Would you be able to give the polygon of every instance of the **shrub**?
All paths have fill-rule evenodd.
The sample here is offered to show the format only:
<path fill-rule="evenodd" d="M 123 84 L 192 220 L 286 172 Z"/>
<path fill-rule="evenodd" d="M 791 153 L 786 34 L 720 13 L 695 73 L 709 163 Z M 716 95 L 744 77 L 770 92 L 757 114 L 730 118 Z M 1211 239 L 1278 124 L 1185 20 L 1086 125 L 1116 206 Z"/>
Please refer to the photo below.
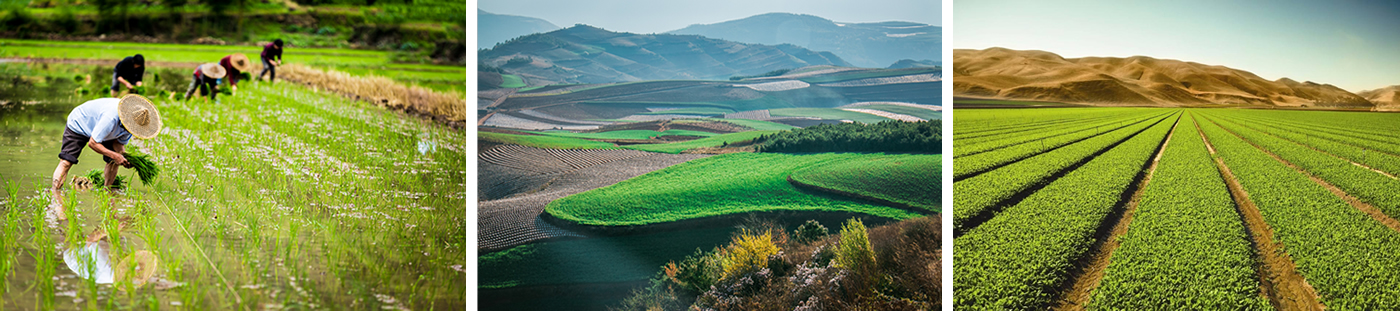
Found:
<path fill-rule="evenodd" d="M 794 238 L 796 242 L 803 244 L 811 243 L 811 242 L 819 240 L 829 234 L 829 230 L 818 222 L 814 220 L 809 220 L 798 227 L 794 233 Z"/>
<path fill-rule="evenodd" d="M 719 252 L 706 252 L 697 248 L 695 253 L 686 257 L 680 263 L 670 262 L 664 268 L 664 274 L 673 282 L 685 290 L 694 293 L 705 292 L 720 279 L 723 269 L 721 265 L 722 259 Z"/>
<path fill-rule="evenodd" d="M 685 304 L 681 302 L 674 290 L 664 283 L 664 278 L 651 279 L 651 285 L 643 288 L 633 290 L 630 296 L 622 300 L 620 306 L 616 307 L 609 307 L 608 310 L 626 310 L 651 311 L 674 310 L 685 310 Z"/>
<path fill-rule="evenodd" d="M 519 65 L 528 64 L 532 62 L 531 58 L 525 57 L 513 57 L 506 62 L 506 65 Z"/>
<path fill-rule="evenodd" d="M 735 278 L 767 267 L 769 261 L 769 257 L 778 254 L 779 248 L 773 240 L 771 231 L 765 231 L 761 235 L 745 229 L 740 235 L 734 237 L 730 245 L 723 250 L 721 264 L 723 273 L 721 279 Z"/>
<path fill-rule="evenodd" d="M 874 262 L 874 252 L 873 254 L 871 243 L 867 234 L 867 229 L 860 220 L 852 218 L 842 227 L 840 241 L 837 247 L 837 255 L 836 259 L 838 266 L 846 269 L 858 271 L 865 268 L 869 268 Z"/>

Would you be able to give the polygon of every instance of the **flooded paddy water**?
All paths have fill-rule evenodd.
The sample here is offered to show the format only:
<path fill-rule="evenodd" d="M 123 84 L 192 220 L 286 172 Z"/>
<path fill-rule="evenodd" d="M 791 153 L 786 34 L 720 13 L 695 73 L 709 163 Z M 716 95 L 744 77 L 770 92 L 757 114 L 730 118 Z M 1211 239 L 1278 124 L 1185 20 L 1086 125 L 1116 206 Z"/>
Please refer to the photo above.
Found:
<path fill-rule="evenodd" d="M 243 82 L 236 96 L 220 96 L 217 102 L 173 100 L 161 93 L 151 96 L 167 127 L 157 138 L 130 143 L 150 156 L 163 172 L 153 184 L 141 184 L 130 169 L 119 171 L 132 182 L 122 191 L 80 190 L 65 185 L 69 214 L 67 222 L 45 220 L 48 181 L 58 161 L 56 156 L 68 112 L 83 101 L 105 95 L 110 76 L 95 75 L 109 66 L 52 65 L 0 63 L 0 181 L 5 189 L 0 202 L 0 310 L 158 309 L 464 309 L 465 205 L 464 132 L 298 85 Z M 123 259 L 149 252 L 155 260 L 138 270 L 154 269 L 151 283 L 139 287 L 127 282 L 104 284 L 101 260 L 87 260 L 95 234 L 106 232 L 110 266 L 121 266 Z M 182 92 L 189 81 L 184 68 L 147 70 L 155 91 Z M 68 178 L 102 167 L 101 156 L 87 148 Z"/>

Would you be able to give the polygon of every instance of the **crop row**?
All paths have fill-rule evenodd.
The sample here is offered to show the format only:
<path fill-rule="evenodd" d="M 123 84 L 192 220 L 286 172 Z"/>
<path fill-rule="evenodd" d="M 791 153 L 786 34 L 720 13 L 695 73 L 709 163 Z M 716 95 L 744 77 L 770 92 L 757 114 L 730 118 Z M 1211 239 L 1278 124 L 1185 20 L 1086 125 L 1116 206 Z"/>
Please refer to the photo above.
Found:
<path fill-rule="evenodd" d="M 1162 118 L 1150 123 L 1143 123 L 1120 129 L 1082 141 L 1066 147 L 1035 155 L 1024 160 L 954 183 L 954 231 L 961 232 L 970 228 L 969 220 L 985 212 L 985 210 L 1009 199 L 1015 195 L 1039 184 L 1044 184 L 1044 180 L 1111 148 L 1145 131 L 1154 126 L 1171 125 L 1171 122 L 1162 122 L 1167 118 Z"/>
<path fill-rule="evenodd" d="M 1121 129 L 1157 122 L 1168 117 L 1164 115 L 1160 115 L 1156 117 L 1139 120 L 1135 122 L 1088 133 L 1090 135 L 1068 135 L 1043 139 L 1035 142 L 1030 142 L 999 149 L 993 152 L 958 157 L 954 164 L 954 180 L 960 180 L 986 171 L 1002 165 L 1015 162 L 1065 146 L 1074 144 L 1089 138 L 1112 132 Z"/>
<path fill-rule="evenodd" d="M 1094 114 L 1090 116 L 1083 116 L 1076 118 L 1067 118 L 1047 121 L 1035 122 L 1029 122 L 1018 125 L 1009 125 L 999 128 L 983 130 L 972 133 L 956 133 L 959 140 L 954 142 L 954 147 L 958 148 L 965 144 L 970 144 L 992 139 L 1006 135 L 1012 135 L 1025 132 L 1056 128 L 1060 128 L 1068 126 L 1076 126 L 1086 123 L 1092 123 L 1110 119 L 1122 118 L 1122 114 Z M 967 123 L 960 121 L 954 121 L 960 124 Z"/>
<path fill-rule="evenodd" d="M 1258 112 L 1252 113 L 1234 113 L 1228 114 L 1233 118 L 1247 119 L 1256 122 L 1263 122 L 1276 125 L 1282 125 L 1296 128 L 1306 133 L 1325 133 L 1338 136 L 1363 140 L 1370 143 L 1377 143 L 1391 146 L 1400 145 L 1400 133 L 1395 133 L 1384 131 L 1367 130 L 1356 121 L 1351 122 L 1356 124 L 1350 127 L 1329 124 L 1313 119 L 1286 119 L 1269 117 Z M 1394 122 L 1400 122 L 1400 120 L 1395 120 Z"/>
<path fill-rule="evenodd" d="M 793 180 L 801 183 L 907 205 L 924 209 L 930 212 L 939 212 L 942 198 L 940 181 L 942 155 L 908 154 L 892 154 L 890 155 L 873 155 L 840 161 L 835 161 L 798 170 L 790 175 Z"/>
<path fill-rule="evenodd" d="M 1273 232 L 1276 240 L 1282 243 L 1300 272 L 1317 291 L 1321 300 L 1330 310 L 1369 310 L 1390 309 L 1400 303 L 1400 266 L 1400 232 L 1391 230 L 1310 180 L 1307 176 L 1283 164 L 1211 122 L 1202 122 L 1202 129 L 1221 158 L 1236 177 Z"/>
<path fill-rule="evenodd" d="M 969 135 L 980 134 L 1014 128 L 1058 124 L 1067 120 L 1072 120 L 1096 117 L 1115 117 L 1121 113 L 1112 109 L 1066 109 L 1048 110 L 1040 109 L 1032 111 L 1027 111 L 1004 109 L 988 109 L 982 110 L 970 109 L 959 113 L 954 130 L 954 135 Z"/>
<path fill-rule="evenodd" d="M 503 166 L 544 174 L 565 171 L 602 164 L 619 160 L 643 156 L 647 152 L 632 150 L 563 149 L 551 149 L 530 147 L 514 145 L 506 145 L 494 148 L 478 155 L 480 160 Z"/>
<path fill-rule="evenodd" d="M 1249 114 L 1277 121 L 1288 121 L 1302 123 L 1349 132 L 1362 133 L 1379 137 L 1383 137 L 1392 142 L 1400 142 L 1400 132 L 1396 131 L 1395 124 L 1400 123 L 1400 115 L 1390 114 L 1326 111 L 1294 111 L 1280 110 L 1276 111 L 1260 110 Z"/>
<path fill-rule="evenodd" d="M 1339 159 L 1294 143 L 1225 120 L 1214 122 L 1226 130 L 1240 136 L 1244 139 L 1267 150 L 1281 158 L 1355 196 L 1375 206 L 1391 217 L 1400 217 L 1400 195 L 1396 195 L 1400 187 L 1400 180 L 1393 179 L 1364 168 L 1352 164 L 1345 160 Z"/>
<path fill-rule="evenodd" d="M 1294 141 L 1306 144 L 1327 152 L 1346 157 L 1354 161 L 1386 171 L 1393 175 L 1400 174 L 1400 148 L 1400 139 L 1391 141 L 1386 138 L 1362 134 L 1354 131 L 1350 132 L 1324 128 L 1311 124 L 1286 123 L 1273 120 L 1254 118 L 1250 115 L 1224 114 L 1227 119 L 1242 121 L 1241 124 L 1264 124 L 1273 129 L 1267 131 Z"/>
<path fill-rule="evenodd" d="M 1120 310 L 1173 309 L 1259 310 L 1271 309 L 1268 302 L 1259 296 L 1260 283 L 1255 272 L 1253 254 L 1249 239 L 1229 193 L 1191 117 L 1184 117 L 1176 132 L 1168 143 L 1160 161 L 1135 210 L 1129 231 L 1120 238 L 1121 246 L 1113 252 L 1111 262 L 1094 294 L 1092 306 L 1096 308 Z"/>
<path fill-rule="evenodd" d="M 1022 144 L 1034 143 L 1038 141 L 1073 141 L 1086 137 L 1090 137 L 1117 128 L 1150 119 L 1156 115 L 1140 114 L 1136 115 L 1127 115 L 1101 121 L 1081 124 L 1072 126 L 1068 125 L 1060 126 L 1053 129 L 1044 129 L 1031 133 L 1021 133 L 995 136 L 980 140 L 975 139 L 971 142 L 964 140 L 963 144 L 955 147 L 955 156 L 964 157 L 982 153 L 995 151 L 999 149 Z"/>
<path fill-rule="evenodd" d="M 1029 196 L 1017 205 L 1010 207 L 987 222 L 954 240 L 954 267 L 955 305 L 964 310 L 1026 310 L 1045 309 L 1054 298 L 1060 287 L 1068 280 L 1077 260 L 1084 256 L 1096 241 L 1096 233 L 1117 206 L 1121 196 L 1128 192 L 1137 175 L 1153 155 L 1175 122 L 1163 122 L 1107 152 Z"/>

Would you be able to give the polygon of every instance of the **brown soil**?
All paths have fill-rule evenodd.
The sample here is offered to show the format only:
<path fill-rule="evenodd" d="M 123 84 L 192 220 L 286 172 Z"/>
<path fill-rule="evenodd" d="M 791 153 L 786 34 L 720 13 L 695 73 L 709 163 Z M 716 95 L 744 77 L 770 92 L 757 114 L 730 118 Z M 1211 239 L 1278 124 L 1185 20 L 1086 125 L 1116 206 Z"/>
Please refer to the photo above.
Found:
<path fill-rule="evenodd" d="M 1145 190 L 1151 179 L 1167 146 L 1174 135 L 1178 122 L 1173 127 L 1157 151 L 1143 178 L 1138 184 L 1130 200 L 1126 205 L 1123 214 L 1112 227 L 1108 237 L 1102 240 L 1102 244 L 1090 253 L 1086 260 L 1080 273 L 1071 277 L 1069 289 L 1057 301 L 1053 310 L 1084 310 L 1091 299 L 1093 290 L 1097 288 L 1111 260 L 1112 254 L 1121 244 L 1120 238 L 1127 233 L 1135 211 Z"/>
<path fill-rule="evenodd" d="M 1238 210 L 1245 224 L 1258 258 L 1256 270 L 1259 275 L 1261 283 L 1261 295 L 1265 295 L 1277 310 L 1326 310 L 1319 300 L 1316 291 L 1297 270 L 1289 255 L 1282 244 L 1274 240 L 1272 230 L 1264 220 L 1256 205 L 1251 200 L 1229 168 L 1220 157 L 1215 157 L 1216 164 L 1236 204 Z M 1212 155 L 1216 154 L 1213 145 L 1200 129 L 1198 122 L 1197 129 L 1198 133 L 1205 142 Z"/>

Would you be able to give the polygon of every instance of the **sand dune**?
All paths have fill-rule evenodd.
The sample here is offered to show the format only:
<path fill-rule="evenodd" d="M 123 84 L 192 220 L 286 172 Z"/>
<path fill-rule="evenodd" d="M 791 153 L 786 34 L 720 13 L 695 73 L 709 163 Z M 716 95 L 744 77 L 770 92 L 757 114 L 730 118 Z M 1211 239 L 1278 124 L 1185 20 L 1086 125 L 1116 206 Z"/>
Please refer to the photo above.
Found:
<path fill-rule="evenodd" d="M 1400 111 L 1400 85 L 1394 85 L 1378 89 L 1363 91 L 1356 94 L 1366 98 L 1371 101 L 1376 105 L 1376 110 L 1381 111 Z"/>
<path fill-rule="evenodd" d="M 1101 105 L 1141 105 L 1164 106 L 1226 104 L 1241 105 L 1368 108 L 1375 105 L 1365 98 L 1331 85 L 1296 81 L 1286 78 L 1270 81 L 1249 72 L 1226 67 L 1140 56 L 1124 58 L 1097 57 L 1067 58 L 1045 51 L 1023 51 L 1000 48 L 990 48 L 985 50 L 958 49 L 954 51 L 953 81 L 954 93 L 959 96 L 986 98 L 1032 100 Z"/>

